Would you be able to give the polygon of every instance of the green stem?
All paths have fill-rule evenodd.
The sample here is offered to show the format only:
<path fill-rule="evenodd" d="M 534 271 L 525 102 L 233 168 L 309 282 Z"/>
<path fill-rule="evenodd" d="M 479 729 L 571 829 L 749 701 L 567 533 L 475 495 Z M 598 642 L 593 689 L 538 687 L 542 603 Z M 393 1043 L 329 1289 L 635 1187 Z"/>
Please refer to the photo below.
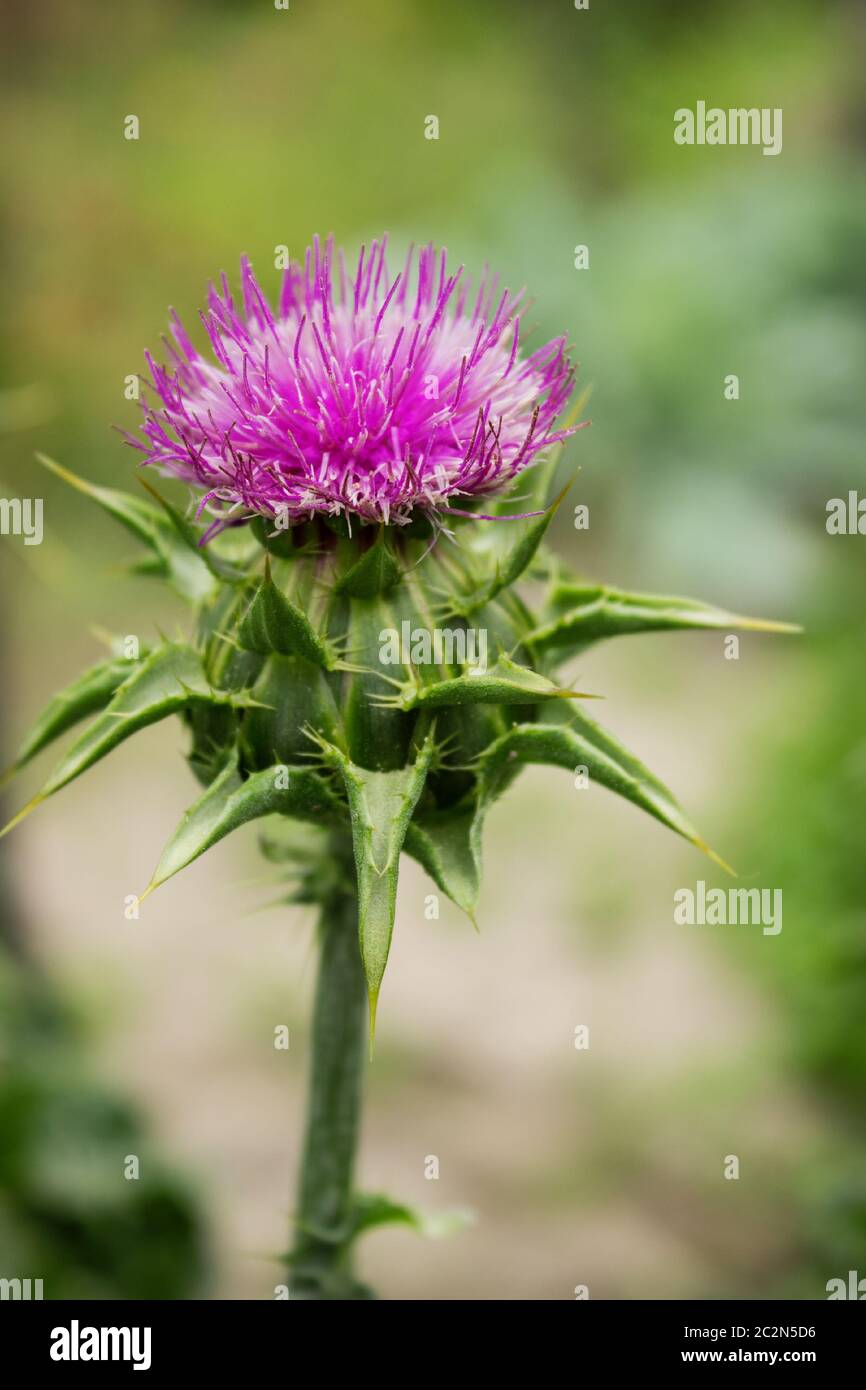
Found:
<path fill-rule="evenodd" d="M 367 1025 L 367 995 L 359 948 L 357 899 L 350 847 L 340 846 L 337 853 L 343 871 L 323 901 L 319 931 L 320 960 L 312 1025 L 306 1126 L 296 1212 L 297 1234 L 290 1260 L 290 1296 L 309 1300 L 360 1299 L 374 1296 L 355 1279 L 352 1270 L 353 1178 L 360 1117 Z"/>

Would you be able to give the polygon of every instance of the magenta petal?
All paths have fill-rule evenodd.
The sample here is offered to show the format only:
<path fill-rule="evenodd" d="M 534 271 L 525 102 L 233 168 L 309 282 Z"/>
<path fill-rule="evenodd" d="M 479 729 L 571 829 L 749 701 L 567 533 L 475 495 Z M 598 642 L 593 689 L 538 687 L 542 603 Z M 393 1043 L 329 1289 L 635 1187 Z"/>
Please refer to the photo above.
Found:
<path fill-rule="evenodd" d="M 449 277 L 445 257 L 430 245 L 410 254 L 401 273 L 390 277 L 385 264 L 385 237 L 360 253 L 354 278 L 347 273 L 345 256 L 317 238 L 303 261 L 285 271 L 276 312 L 271 309 L 246 257 L 241 261 L 241 305 L 232 299 L 225 276 L 210 290 L 202 317 L 216 362 L 200 357 L 176 315 L 172 315 L 173 344 L 167 369 L 146 356 L 160 407 L 144 404 L 145 461 L 204 490 L 203 506 L 219 519 L 225 512 L 286 516 L 290 522 L 349 512 L 371 522 L 404 523 L 415 509 L 461 514 L 448 499 L 496 492 L 568 432 L 554 427 L 572 392 L 574 373 L 562 338 L 519 356 L 518 295 L 498 291 L 496 277 L 483 276 L 472 310 L 462 267 Z"/>

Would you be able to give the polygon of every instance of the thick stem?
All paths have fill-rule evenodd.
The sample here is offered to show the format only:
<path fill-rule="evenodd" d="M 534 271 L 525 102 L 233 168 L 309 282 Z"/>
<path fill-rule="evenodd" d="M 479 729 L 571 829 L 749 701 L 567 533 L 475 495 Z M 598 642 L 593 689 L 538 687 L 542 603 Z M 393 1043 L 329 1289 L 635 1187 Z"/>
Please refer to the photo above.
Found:
<path fill-rule="evenodd" d="M 371 1292 L 355 1280 L 352 1270 L 353 1174 L 358 1136 L 366 1045 L 367 997 L 358 941 L 357 901 L 351 864 L 347 864 L 323 903 L 319 932 L 320 960 L 312 1025 L 306 1126 L 296 1210 L 297 1238 L 290 1259 L 290 1297 L 321 1300 L 371 1298 Z"/>

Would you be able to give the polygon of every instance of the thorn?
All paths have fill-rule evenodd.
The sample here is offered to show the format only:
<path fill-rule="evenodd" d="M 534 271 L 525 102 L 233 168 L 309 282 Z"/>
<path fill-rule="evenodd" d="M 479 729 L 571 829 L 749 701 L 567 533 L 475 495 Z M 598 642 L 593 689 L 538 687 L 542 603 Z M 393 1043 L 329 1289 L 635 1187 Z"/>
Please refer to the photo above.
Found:
<path fill-rule="evenodd" d="M 94 637 L 114 654 L 115 638 L 110 631 L 99 625 L 95 624 L 91 624 L 89 630 Z"/>
<path fill-rule="evenodd" d="M 42 801 L 46 799 L 40 792 L 30 800 L 0 831 L 0 840 L 29 815 Z"/>
<path fill-rule="evenodd" d="M 579 394 L 572 407 L 563 420 L 563 428 L 569 428 L 576 424 L 583 412 L 584 408 L 593 394 L 593 383 L 588 383 Z M 560 453 L 564 448 L 565 442 L 563 439 L 558 446 Z"/>
<path fill-rule="evenodd" d="M 137 476 L 137 480 L 143 489 L 160 504 L 163 508 L 167 508 L 168 503 L 149 481 L 148 481 L 139 473 Z"/>
<path fill-rule="evenodd" d="M 91 495 L 91 486 L 72 472 L 42 453 L 37 451 L 34 457 L 45 467 L 77 490 L 87 495 Z"/>
<path fill-rule="evenodd" d="M 136 896 L 137 898 L 139 906 L 148 898 L 157 887 L 161 886 L 161 883 L 154 878 L 148 885 L 142 894 Z"/>
<path fill-rule="evenodd" d="M 557 494 L 548 507 L 548 511 L 552 517 L 555 516 L 564 497 L 574 483 L 574 478 L 570 478 Z"/>
<path fill-rule="evenodd" d="M 369 1059 L 372 1064 L 374 1057 L 376 1022 L 378 999 L 378 989 L 369 988 L 368 992 L 369 1008 Z"/>
<path fill-rule="evenodd" d="M 216 692 L 214 694 L 214 703 L 219 704 L 227 703 L 232 707 L 240 709 L 263 709 L 272 711 L 276 709 L 274 705 L 258 700 L 251 695 L 247 695 L 244 691 L 232 692 Z M 217 695 L 223 695 L 226 699 L 217 699 Z"/>
<path fill-rule="evenodd" d="M 715 863 L 734 878 L 738 877 L 737 871 L 723 859 L 704 841 L 698 836 L 694 836 L 693 843 Z"/>
<path fill-rule="evenodd" d="M 758 619 L 753 619 L 732 615 L 732 625 L 745 630 L 791 634 L 801 634 L 805 631 L 802 625 Z"/>
<path fill-rule="evenodd" d="M 345 661 L 340 658 L 336 658 L 329 669 L 335 671 L 341 671 L 358 674 L 379 674 L 367 667 Z"/>
<path fill-rule="evenodd" d="M 388 683 L 401 691 L 410 682 L 406 681 L 400 681 L 399 679 L 385 675 L 380 669 L 366 666 L 359 665 L 354 668 L 357 671 L 377 677 Z"/>

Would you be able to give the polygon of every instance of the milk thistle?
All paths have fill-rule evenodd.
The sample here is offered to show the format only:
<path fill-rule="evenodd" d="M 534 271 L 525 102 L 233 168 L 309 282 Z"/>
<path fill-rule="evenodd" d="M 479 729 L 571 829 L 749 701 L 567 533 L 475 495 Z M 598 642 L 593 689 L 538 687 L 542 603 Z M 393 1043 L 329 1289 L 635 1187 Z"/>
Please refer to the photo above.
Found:
<path fill-rule="evenodd" d="M 268 817 L 262 848 L 292 876 L 292 901 L 318 906 L 320 962 L 311 1032 L 308 1110 L 288 1276 L 291 1297 L 346 1300 L 373 1296 L 354 1274 L 355 1240 L 375 1224 L 414 1219 L 399 1203 L 355 1191 L 354 1164 L 367 1036 L 371 1041 L 393 927 L 400 854 L 406 851 L 474 922 L 480 887 L 482 826 L 488 809 L 527 764 L 554 764 L 622 795 L 701 849 L 710 852 L 665 786 L 584 711 L 583 697 L 561 681 L 561 665 L 602 639 L 656 629 L 782 628 L 685 599 L 629 593 L 576 578 L 542 544 L 557 503 L 547 496 L 558 453 L 578 425 L 580 403 L 567 414 L 575 377 L 564 338 L 524 352 L 519 299 L 484 275 L 475 290 L 429 245 L 391 277 L 382 240 L 361 253 L 351 273 L 330 240 L 284 272 L 278 305 L 272 308 L 244 259 L 238 304 L 225 278 L 210 290 L 203 319 L 214 361 L 201 356 L 176 314 L 164 366 L 147 356 L 154 396 L 144 402 L 143 438 L 128 436 L 148 469 L 188 482 L 196 498 L 186 513 L 145 483 L 148 495 L 136 496 L 84 482 L 48 459 L 42 461 L 126 526 L 146 548 L 140 569 L 169 583 L 193 608 L 189 642 L 160 641 L 130 660 L 118 649 L 53 699 L 23 742 L 16 770 L 85 716 L 95 716 L 17 820 L 138 730 L 175 713 L 187 725 L 190 767 L 203 788 L 169 840 L 143 897 L 245 822 Z M 533 579 L 532 603 L 521 584 Z"/>

